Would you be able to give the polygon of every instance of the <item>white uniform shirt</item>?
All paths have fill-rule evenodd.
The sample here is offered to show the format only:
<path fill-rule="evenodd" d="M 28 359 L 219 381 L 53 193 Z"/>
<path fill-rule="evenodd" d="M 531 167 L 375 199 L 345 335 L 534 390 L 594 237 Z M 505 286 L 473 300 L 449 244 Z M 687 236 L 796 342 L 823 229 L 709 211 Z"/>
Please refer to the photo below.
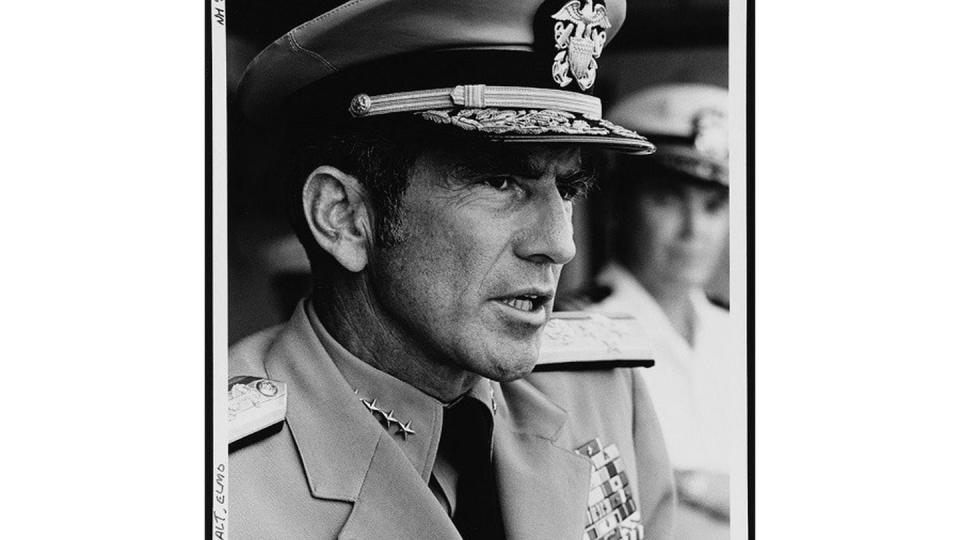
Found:
<path fill-rule="evenodd" d="M 730 384 L 737 374 L 731 346 L 732 328 L 728 312 L 710 303 L 701 289 L 691 294 L 695 309 L 694 342 L 692 348 L 672 325 L 656 301 L 628 271 L 619 265 L 611 264 L 598 275 L 597 282 L 612 289 L 612 294 L 593 308 L 598 311 L 628 313 L 638 318 L 651 340 L 656 366 L 643 371 L 664 435 L 669 455 L 675 469 L 706 471 L 730 474 L 730 450 L 732 445 L 734 396 Z"/>

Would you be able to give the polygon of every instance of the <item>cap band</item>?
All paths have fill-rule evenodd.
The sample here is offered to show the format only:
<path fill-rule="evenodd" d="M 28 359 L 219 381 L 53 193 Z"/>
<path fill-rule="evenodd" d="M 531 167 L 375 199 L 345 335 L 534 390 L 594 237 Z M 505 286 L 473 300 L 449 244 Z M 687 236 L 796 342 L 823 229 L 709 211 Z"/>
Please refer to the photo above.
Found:
<path fill-rule="evenodd" d="M 523 109 L 529 108 L 544 109 L 555 109 L 582 114 L 585 118 L 596 120 L 601 119 L 602 109 L 601 100 L 595 97 L 568 91 L 528 87 L 503 86 L 461 85 L 451 88 L 425 90 L 375 95 L 359 94 L 353 97 L 348 111 L 355 117 L 360 117 L 405 112 L 414 112 L 454 107 L 479 108 L 485 107 Z"/>
<path fill-rule="evenodd" d="M 717 160 L 692 148 L 684 146 L 665 145 L 658 143 L 658 150 L 654 158 L 662 164 L 667 167 L 705 181 L 718 182 L 725 185 L 729 185 L 728 168 L 725 161 Z"/>

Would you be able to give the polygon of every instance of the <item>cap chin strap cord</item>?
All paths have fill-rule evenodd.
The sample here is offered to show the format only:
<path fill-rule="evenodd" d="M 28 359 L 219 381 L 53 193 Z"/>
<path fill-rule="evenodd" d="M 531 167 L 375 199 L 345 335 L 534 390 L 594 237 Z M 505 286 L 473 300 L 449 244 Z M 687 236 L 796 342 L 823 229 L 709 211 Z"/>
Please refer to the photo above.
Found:
<path fill-rule="evenodd" d="M 568 91 L 530 87 L 474 85 L 459 85 L 452 88 L 432 89 L 376 95 L 359 94 L 353 97 L 348 111 L 355 117 L 361 117 L 406 112 L 414 112 L 455 107 L 476 108 L 545 109 L 553 109 L 582 114 L 586 119 L 599 120 L 602 114 L 601 100 L 595 97 Z"/>

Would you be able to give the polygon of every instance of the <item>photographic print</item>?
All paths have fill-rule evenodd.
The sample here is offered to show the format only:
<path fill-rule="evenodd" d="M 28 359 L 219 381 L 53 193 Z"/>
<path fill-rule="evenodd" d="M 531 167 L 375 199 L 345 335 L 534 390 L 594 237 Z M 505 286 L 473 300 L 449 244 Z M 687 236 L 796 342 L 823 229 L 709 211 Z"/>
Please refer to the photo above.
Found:
<path fill-rule="evenodd" d="M 210 1 L 211 115 L 210 292 L 211 535 L 217 538 L 722 539 L 750 537 L 748 314 L 749 310 L 748 53 L 747 4 L 722 0 L 498 0 L 330 1 L 277 4 L 262 0 Z"/>

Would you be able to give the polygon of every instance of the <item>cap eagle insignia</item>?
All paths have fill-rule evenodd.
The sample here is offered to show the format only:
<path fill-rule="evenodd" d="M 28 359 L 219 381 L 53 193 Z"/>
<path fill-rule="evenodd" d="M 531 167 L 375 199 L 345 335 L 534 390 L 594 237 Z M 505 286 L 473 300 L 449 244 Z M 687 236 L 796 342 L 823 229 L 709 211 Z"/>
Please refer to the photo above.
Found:
<path fill-rule="evenodd" d="M 581 90 L 586 90 L 593 86 L 596 76 L 597 64 L 596 60 L 600 55 L 606 40 L 606 29 L 611 26 L 604 3 L 594 5 L 593 0 L 571 0 L 551 17 L 557 21 L 554 27 L 555 46 L 559 51 L 554 58 L 552 73 L 555 81 L 562 87 L 566 87 L 575 79 Z"/>

